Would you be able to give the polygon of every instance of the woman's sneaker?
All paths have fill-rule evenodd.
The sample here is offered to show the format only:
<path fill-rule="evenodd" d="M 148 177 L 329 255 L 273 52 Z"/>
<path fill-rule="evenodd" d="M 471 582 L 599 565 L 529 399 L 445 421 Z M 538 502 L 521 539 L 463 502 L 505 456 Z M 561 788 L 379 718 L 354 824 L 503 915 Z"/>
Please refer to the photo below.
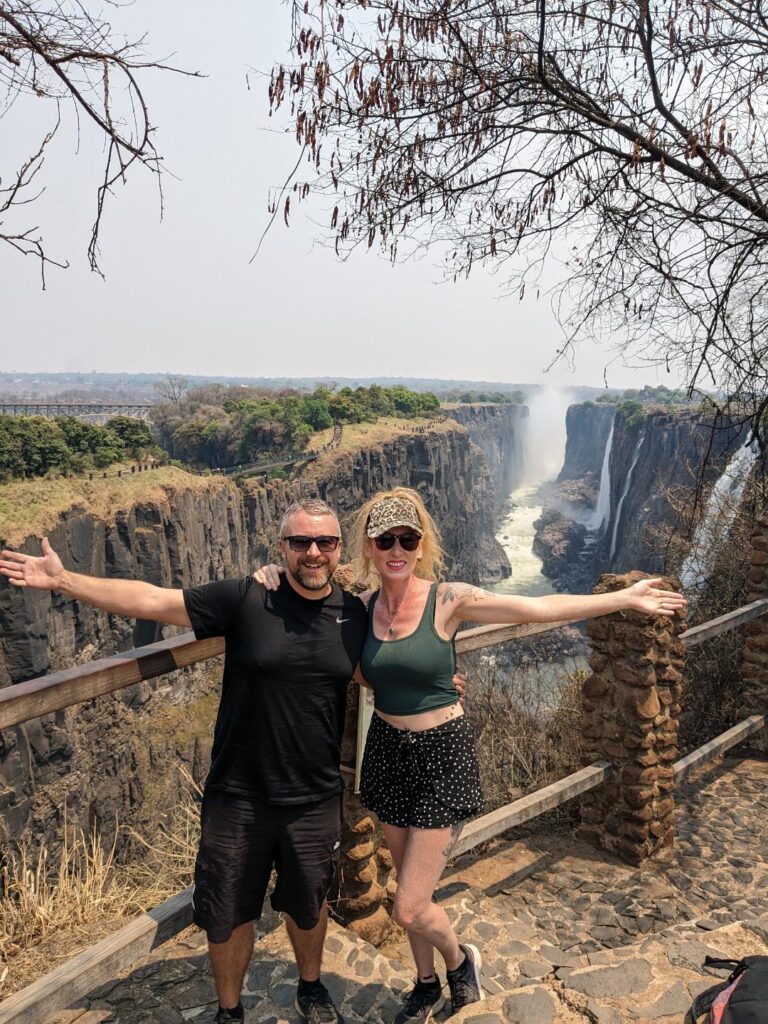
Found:
<path fill-rule="evenodd" d="M 460 944 L 459 948 L 465 953 L 464 963 L 454 971 L 447 971 L 448 984 L 451 994 L 452 1014 L 456 1013 L 465 1006 L 485 999 L 485 994 L 482 988 L 481 979 L 482 958 L 480 952 L 473 944 Z"/>
<path fill-rule="evenodd" d="M 393 1024 L 410 1024 L 410 1022 L 427 1022 L 442 1009 L 446 1002 L 439 979 L 432 982 L 423 982 L 417 979 L 414 987 L 405 998 L 404 1005 L 394 1019 Z"/>

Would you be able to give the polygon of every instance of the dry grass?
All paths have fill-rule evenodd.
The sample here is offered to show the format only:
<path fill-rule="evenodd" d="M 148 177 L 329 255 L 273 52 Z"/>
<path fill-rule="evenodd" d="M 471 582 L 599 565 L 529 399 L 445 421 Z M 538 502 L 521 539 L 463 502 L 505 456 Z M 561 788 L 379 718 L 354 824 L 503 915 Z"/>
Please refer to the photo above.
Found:
<path fill-rule="evenodd" d="M 164 467 L 121 477 L 110 476 L 106 479 L 77 476 L 29 479 L 0 485 L 0 540 L 7 546 L 17 545 L 30 535 L 43 535 L 56 526 L 62 513 L 74 507 L 82 507 L 109 522 L 113 521 L 116 512 L 126 510 L 138 501 L 165 501 L 172 492 L 181 488 L 192 488 L 201 491 L 231 486 L 220 477 L 194 475 L 176 467 Z"/>
<path fill-rule="evenodd" d="M 148 840 L 131 829 L 129 834 L 145 852 L 144 856 L 129 868 L 129 875 L 148 906 L 157 905 L 192 884 L 194 865 L 200 838 L 200 802 L 203 792 L 187 770 L 181 766 L 180 771 L 187 785 L 185 796 L 161 824 L 153 837 Z"/>
<path fill-rule="evenodd" d="M 199 789 L 185 769 L 181 770 L 187 784 L 187 793 L 150 840 L 128 831 L 144 852 L 135 864 L 119 865 L 114 858 L 119 827 L 106 847 L 99 836 L 66 827 L 58 866 L 52 870 L 45 846 L 34 856 L 25 844 L 17 852 L 7 854 L 0 870 L 0 999 L 48 972 L 54 960 L 65 960 L 119 928 L 126 919 L 157 905 L 190 885 L 199 836 Z"/>
<path fill-rule="evenodd" d="M 21 953 L 34 949 L 55 934 L 67 934 L 70 948 L 105 920 L 131 915 L 145 909 L 139 893 L 115 862 L 116 831 L 110 846 L 104 848 L 95 833 L 87 836 L 80 830 L 69 829 L 66 824 L 58 868 L 50 870 L 47 849 L 43 846 L 35 856 L 26 845 L 7 855 L 0 871 L 2 894 L 0 898 L 0 996 L 18 985 L 12 961 Z M 36 958 L 41 960 L 40 967 L 44 972 L 50 965 L 47 957 Z"/>
<path fill-rule="evenodd" d="M 378 446 L 388 442 L 399 436 L 408 436 L 414 434 L 413 427 L 424 427 L 430 432 L 445 432 L 465 429 L 455 421 L 450 419 L 443 421 L 427 418 L 406 419 L 395 417 L 384 417 L 372 423 L 345 424 L 343 430 L 339 447 L 319 455 L 318 459 L 305 467 L 300 476 L 304 480 L 309 475 L 317 475 L 328 470 L 339 456 Z M 332 440 L 333 430 L 329 428 L 312 435 L 308 442 L 308 448 L 320 448 Z"/>
<path fill-rule="evenodd" d="M 466 710 L 474 730 L 485 799 L 486 813 L 567 775 L 581 767 L 580 689 L 585 673 L 573 662 L 567 661 L 562 664 L 545 664 L 518 669 L 502 678 L 493 662 L 476 655 L 464 655 L 461 666 L 468 674 L 470 680 Z"/>

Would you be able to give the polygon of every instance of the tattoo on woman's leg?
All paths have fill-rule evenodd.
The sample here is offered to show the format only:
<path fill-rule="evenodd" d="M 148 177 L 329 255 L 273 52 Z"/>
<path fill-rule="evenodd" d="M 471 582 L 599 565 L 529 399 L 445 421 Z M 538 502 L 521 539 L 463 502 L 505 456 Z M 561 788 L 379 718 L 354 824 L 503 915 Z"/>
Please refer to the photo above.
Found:
<path fill-rule="evenodd" d="M 447 846 L 443 852 L 443 856 L 447 858 L 449 857 L 458 839 L 462 829 L 462 823 L 456 823 L 451 826 L 451 832 L 449 841 Z"/>

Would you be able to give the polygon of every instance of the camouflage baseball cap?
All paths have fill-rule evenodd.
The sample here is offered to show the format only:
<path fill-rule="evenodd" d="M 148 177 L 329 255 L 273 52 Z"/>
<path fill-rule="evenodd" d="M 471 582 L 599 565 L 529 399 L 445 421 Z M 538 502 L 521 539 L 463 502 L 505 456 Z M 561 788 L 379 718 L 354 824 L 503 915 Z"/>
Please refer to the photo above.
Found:
<path fill-rule="evenodd" d="M 375 538 L 395 527 L 409 527 L 422 536 L 423 530 L 415 504 L 406 499 L 395 497 L 390 497 L 381 500 L 374 505 L 369 515 L 366 531 L 369 538 Z"/>

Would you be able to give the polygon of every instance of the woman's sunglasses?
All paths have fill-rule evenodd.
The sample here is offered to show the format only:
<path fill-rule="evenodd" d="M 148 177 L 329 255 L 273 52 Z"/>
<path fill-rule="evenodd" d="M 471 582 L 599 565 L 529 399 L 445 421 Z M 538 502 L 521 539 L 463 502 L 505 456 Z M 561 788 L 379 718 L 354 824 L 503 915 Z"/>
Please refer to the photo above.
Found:
<path fill-rule="evenodd" d="M 373 539 L 377 549 L 386 551 L 391 549 L 397 540 L 403 550 L 411 552 L 417 549 L 422 538 L 417 533 L 405 533 L 400 535 L 396 535 L 386 532 Z"/>
<path fill-rule="evenodd" d="M 340 541 L 340 537 L 336 536 L 318 536 L 314 537 L 295 535 L 281 538 L 287 542 L 291 550 L 295 552 L 307 552 L 314 542 L 320 552 L 329 553 L 336 550 Z"/>

